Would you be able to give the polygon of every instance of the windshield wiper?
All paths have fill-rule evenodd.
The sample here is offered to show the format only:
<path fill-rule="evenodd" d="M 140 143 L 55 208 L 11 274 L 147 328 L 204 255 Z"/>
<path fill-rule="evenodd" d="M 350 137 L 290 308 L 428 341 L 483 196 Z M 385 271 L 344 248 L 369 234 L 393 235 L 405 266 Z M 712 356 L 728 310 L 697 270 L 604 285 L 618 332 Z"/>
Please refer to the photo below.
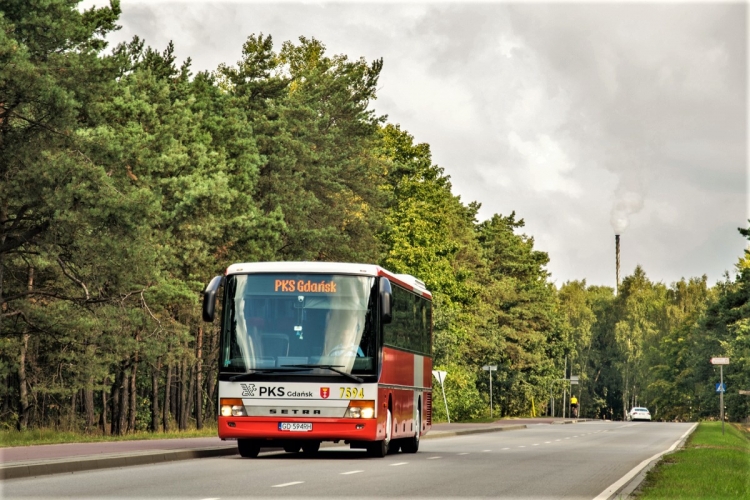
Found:
<path fill-rule="evenodd" d="M 233 376 L 229 378 L 229 381 L 234 381 L 242 379 L 248 376 L 256 374 L 279 373 L 284 373 L 297 372 L 307 370 L 311 368 L 301 366 L 297 366 L 286 369 L 276 368 L 259 368 L 250 370 L 244 373 L 238 374 Z"/>
<path fill-rule="evenodd" d="M 339 369 L 343 367 L 343 365 L 337 365 L 315 364 L 292 364 L 290 365 L 282 365 L 282 367 L 299 368 L 309 368 L 307 369 L 318 368 L 327 369 L 342 375 L 361 384 L 363 383 L 363 379 Z"/>

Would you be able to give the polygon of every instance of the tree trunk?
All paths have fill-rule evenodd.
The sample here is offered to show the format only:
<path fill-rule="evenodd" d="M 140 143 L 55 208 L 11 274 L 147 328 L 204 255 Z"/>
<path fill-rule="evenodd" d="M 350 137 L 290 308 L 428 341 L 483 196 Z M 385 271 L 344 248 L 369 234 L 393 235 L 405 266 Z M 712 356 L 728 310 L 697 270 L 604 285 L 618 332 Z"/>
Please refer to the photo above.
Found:
<path fill-rule="evenodd" d="M 103 388 L 101 392 L 102 408 L 99 424 L 102 434 L 106 435 L 108 434 L 107 409 L 109 404 L 107 391 Z M 105 387 L 110 383 L 107 376 L 103 381 L 103 386 Z"/>
<path fill-rule="evenodd" d="M 170 385 L 171 399 L 170 412 L 177 424 L 179 420 L 179 390 L 180 366 L 177 362 L 173 368 L 173 378 L 171 386 Z"/>
<path fill-rule="evenodd" d="M 128 432 L 134 432 L 136 423 L 137 411 L 137 402 L 136 379 L 137 370 L 139 358 L 137 351 L 134 357 L 134 361 L 131 370 L 129 381 L 129 390 L 130 400 L 128 416 Z"/>
<path fill-rule="evenodd" d="M 4 254 L 0 254 L 0 332 L 2 332 L 2 318 L 4 302 Z M 8 219 L 7 215 L 8 203 L 7 199 L 0 204 L 0 227 L 6 227 L 5 224 Z M 0 233 L 0 245 L 4 244 L 7 236 L 5 230 Z M 4 116 L 3 121 L 6 119 Z"/>
<path fill-rule="evenodd" d="M 165 397 L 163 411 L 163 423 L 162 427 L 164 432 L 168 432 L 170 427 L 170 414 L 171 400 L 170 402 L 172 379 L 172 366 L 169 364 L 167 364 L 167 369 L 165 385 Z"/>
<path fill-rule="evenodd" d="M 17 429 L 20 431 L 26 430 L 28 427 L 29 407 L 27 383 L 26 378 L 26 358 L 30 334 L 26 333 L 22 336 L 21 350 L 19 360 L 18 372 L 19 384 L 19 415 L 17 425 Z"/>
<path fill-rule="evenodd" d="M 128 419 L 127 421 L 129 401 L 129 378 L 127 374 L 127 368 L 123 367 L 121 370 L 120 381 L 120 396 L 118 420 L 118 436 L 127 433 L 127 427 Z"/>
<path fill-rule="evenodd" d="M 179 430 L 185 430 L 187 426 L 187 397 L 188 393 L 186 385 L 186 381 L 188 373 L 187 366 L 187 362 L 184 358 L 181 362 L 180 376 L 179 397 L 180 406 L 179 411 Z"/>
<path fill-rule="evenodd" d="M 90 376 L 87 382 L 86 386 L 84 390 L 84 403 L 86 415 L 86 431 L 89 432 L 93 429 L 95 416 L 94 413 L 94 396 L 93 383 L 94 381 L 93 376 Z"/>
<path fill-rule="evenodd" d="M 77 399 L 78 391 L 74 391 L 72 394 L 71 401 L 70 413 L 69 428 L 70 431 L 77 431 L 76 426 L 77 427 L 76 423 L 77 409 Z"/>
<path fill-rule="evenodd" d="M 156 365 L 152 367 L 152 380 L 151 403 L 151 416 L 152 416 L 150 428 L 151 432 L 157 432 L 159 428 L 159 383 L 158 385 L 161 366 L 161 358 L 157 358 Z"/>
<path fill-rule="evenodd" d="M 202 371 L 202 353 L 203 331 L 202 326 L 198 328 L 198 333 L 196 341 L 196 354 L 197 362 L 196 360 L 195 394 L 195 404 L 196 426 L 199 430 L 203 428 L 203 417 L 202 413 L 203 403 Z"/>
<path fill-rule="evenodd" d="M 28 346 L 30 335 L 28 332 L 28 326 L 22 337 L 21 350 L 19 358 L 18 374 L 19 378 L 19 415 L 17 425 L 18 430 L 25 430 L 28 428 L 29 414 L 29 408 L 28 389 L 26 371 L 26 359 L 28 351 Z M 34 281 L 34 268 L 29 266 L 27 278 L 27 290 L 32 292 Z"/>
<path fill-rule="evenodd" d="M 213 327 L 209 330 L 207 352 L 205 358 L 207 369 L 207 373 L 205 379 L 207 398 L 206 417 L 215 421 L 217 404 L 214 400 L 217 380 L 216 371 L 216 367 L 218 363 L 216 355 L 217 353 L 215 328 Z"/>

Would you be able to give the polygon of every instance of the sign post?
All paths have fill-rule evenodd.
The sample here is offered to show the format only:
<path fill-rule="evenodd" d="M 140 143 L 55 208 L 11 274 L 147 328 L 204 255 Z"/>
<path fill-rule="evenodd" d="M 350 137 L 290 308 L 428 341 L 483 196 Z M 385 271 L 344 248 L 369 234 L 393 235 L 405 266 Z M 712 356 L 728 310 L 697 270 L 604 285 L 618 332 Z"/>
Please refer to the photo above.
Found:
<path fill-rule="evenodd" d="M 436 370 L 432 370 L 433 376 L 437 378 L 440 384 L 443 395 L 448 423 L 450 423 L 449 411 L 448 410 L 447 400 L 444 388 L 444 380 L 447 375 L 447 371 Z"/>
<path fill-rule="evenodd" d="M 720 416 L 722 424 L 722 433 L 724 436 L 724 407 L 723 396 L 725 388 L 723 381 L 723 365 L 729 365 L 729 357 L 712 357 L 711 360 L 711 364 L 720 366 L 720 385 L 716 388 L 720 395 Z"/>
<path fill-rule="evenodd" d="M 490 402 L 491 418 L 493 418 L 493 402 L 492 379 L 492 371 L 496 371 L 497 369 L 497 365 L 483 365 L 482 369 L 489 372 L 490 388 Z"/>

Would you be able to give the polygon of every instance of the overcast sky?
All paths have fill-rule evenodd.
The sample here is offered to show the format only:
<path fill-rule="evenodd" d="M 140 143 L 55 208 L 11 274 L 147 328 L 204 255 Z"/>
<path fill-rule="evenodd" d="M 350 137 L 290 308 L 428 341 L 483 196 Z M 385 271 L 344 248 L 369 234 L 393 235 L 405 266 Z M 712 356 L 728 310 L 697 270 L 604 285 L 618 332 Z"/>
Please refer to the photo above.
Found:
<path fill-rule="evenodd" d="M 526 221 L 525 233 L 534 237 L 536 248 L 550 253 L 549 270 L 555 283 L 585 278 L 589 284 L 615 286 L 614 231 L 622 233 L 621 277 L 641 264 L 651 279 L 669 284 L 683 277 L 707 275 L 711 284 L 733 269 L 747 242 L 736 232 L 750 217 L 748 198 L 748 13 L 746 4 L 690 3 L 475 3 L 427 2 L 404 5 L 397 3 L 256 2 L 122 0 L 121 30 L 110 39 L 116 43 L 138 35 L 160 51 L 173 39 L 178 58 L 192 57 L 194 70 L 213 70 L 221 63 L 236 64 L 247 35 L 272 34 L 276 46 L 304 35 L 324 42 L 329 55 L 345 54 L 351 58 L 385 59 L 374 109 L 431 147 L 434 161 L 450 175 L 455 193 L 465 202 L 481 202 L 480 219 L 514 211 Z M 105 3 L 101 0 L 85 0 L 82 6 Z"/>

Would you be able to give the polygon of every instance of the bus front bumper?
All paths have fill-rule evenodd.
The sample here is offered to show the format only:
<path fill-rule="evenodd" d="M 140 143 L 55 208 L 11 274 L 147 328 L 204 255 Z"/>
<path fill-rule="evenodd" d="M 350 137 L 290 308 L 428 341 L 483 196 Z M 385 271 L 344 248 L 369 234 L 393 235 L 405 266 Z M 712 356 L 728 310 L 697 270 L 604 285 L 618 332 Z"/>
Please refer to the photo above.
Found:
<path fill-rule="evenodd" d="M 373 441 L 384 438 L 378 435 L 378 419 L 308 418 L 293 418 L 271 419 L 263 417 L 227 417 L 219 416 L 218 421 L 218 434 L 221 439 L 259 439 L 278 440 L 365 441 Z M 312 424 L 311 430 L 297 431 L 281 430 L 282 424 L 301 423 Z M 382 430 L 379 434 L 384 434 Z"/>

